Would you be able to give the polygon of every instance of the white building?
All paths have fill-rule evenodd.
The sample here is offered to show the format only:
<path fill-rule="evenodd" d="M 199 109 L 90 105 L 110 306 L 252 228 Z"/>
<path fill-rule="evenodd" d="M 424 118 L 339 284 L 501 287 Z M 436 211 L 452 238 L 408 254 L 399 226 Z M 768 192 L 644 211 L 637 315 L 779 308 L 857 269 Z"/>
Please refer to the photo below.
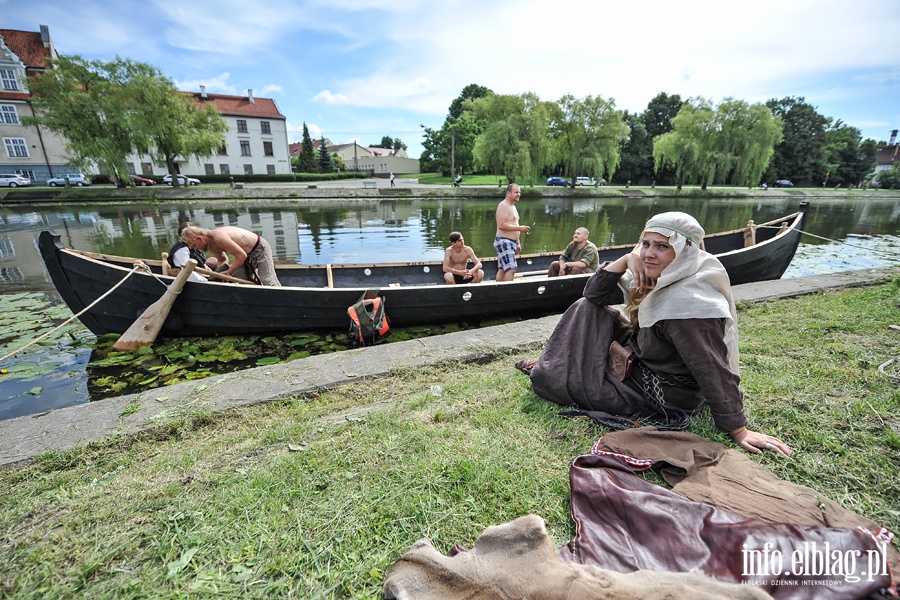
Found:
<path fill-rule="evenodd" d="M 218 111 L 228 128 L 225 134 L 225 143 L 217 155 L 199 158 L 193 157 L 180 157 L 176 162 L 180 173 L 191 176 L 222 175 L 291 174 L 287 136 L 286 117 L 279 110 L 274 100 L 266 98 L 255 98 L 251 89 L 246 96 L 207 94 L 203 85 L 201 91 L 191 94 L 196 104 L 211 103 Z M 167 174 L 167 165 L 154 164 L 148 156 L 131 156 L 128 167 L 130 173 L 147 176 L 158 176 Z"/>
<path fill-rule="evenodd" d="M 40 184 L 48 178 L 73 170 L 69 164 L 65 140 L 47 130 L 23 125 L 21 119 L 26 116 L 34 116 L 30 95 L 27 88 L 27 77 L 45 72 L 49 65 L 48 59 L 58 57 L 49 33 L 49 28 L 41 24 L 40 32 L 0 29 L 0 137 L 2 144 L 0 151 L 0 172 L 21 174 Z"/>

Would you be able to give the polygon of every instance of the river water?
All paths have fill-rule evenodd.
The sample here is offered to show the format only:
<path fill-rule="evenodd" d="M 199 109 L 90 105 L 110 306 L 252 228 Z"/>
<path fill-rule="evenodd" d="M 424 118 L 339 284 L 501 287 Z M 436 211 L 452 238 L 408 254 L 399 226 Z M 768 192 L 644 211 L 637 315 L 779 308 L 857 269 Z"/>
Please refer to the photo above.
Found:
<path fill-rule="evenodd" d="M 18 206 L 0 207 L 0 354 L 5 356 L 73 315 L 61 304 L 37 250 L 37 236 L 45 228 L 60 232 L 63 243 L 74 248 L 116 255 L 157 258 L 176 241 L 178 224 L 187 220 L 207 229 L 232 224 L 259 233 L 270 242 L 276 259 L 307 264 L 441 260 L 451 231 L 461 231 L 478 256 L 492 256 L 497 198 L 492 200 L 464 198 L 397 200 L 393 199 L 316 202 L 294 200 L 174 204 L 151 203 Z M 647 218 L 661 211 L 680 210 L 695 215 L 709 233 L 742 227 L 751 219 L 760 224 L 797 210 L 801 197 L 780 197 L 774 200 L 764 197 L 745 199 L 526 198 L 518 204 L 522 224 L 533 225 L 533 233 L 523 237 L 524 252 L 558 251 L 565 247 L 576 227 L 588 227 L 591 241 L 600 246 L 635 242 Z M 900 206 L 895 198 L 814 199 L 811 203 L 801 246 L 785 277 L 895 265 L 900 265 Z M 97 340 L 76 320 L 29 349 L 0 361 L 0 420 L 97 399 L 87 376 Z"/>

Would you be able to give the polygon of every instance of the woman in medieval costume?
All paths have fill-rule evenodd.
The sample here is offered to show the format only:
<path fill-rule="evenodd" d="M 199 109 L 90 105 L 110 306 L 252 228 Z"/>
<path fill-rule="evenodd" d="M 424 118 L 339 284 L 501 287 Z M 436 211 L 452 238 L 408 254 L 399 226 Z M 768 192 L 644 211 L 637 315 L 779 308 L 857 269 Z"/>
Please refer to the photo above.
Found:
<path fill-rule="evenodd" d="M 717 258 L 700 248 L 705 232 L 693 216 L 680 212 L 666 212 L 649 219 L 636 249 L 614 261 L 603 264 L 587 282 L 583 296 L 564 313 L 538 360 L 519 360 L 515 366 L 530 376 L 534 390 L 540 397 L 564 406 L 573 406 L 601 423 L 616 428 L 645 425 L 671 429 L 687 428 L 691 414 L 708 405 L 715 425 L 748 452 L 758 454 L 767 449 L 788 457 L 792 450 L 778 438 L 748 429 L 739 382 L 736 312 L 727 273 Z"/>

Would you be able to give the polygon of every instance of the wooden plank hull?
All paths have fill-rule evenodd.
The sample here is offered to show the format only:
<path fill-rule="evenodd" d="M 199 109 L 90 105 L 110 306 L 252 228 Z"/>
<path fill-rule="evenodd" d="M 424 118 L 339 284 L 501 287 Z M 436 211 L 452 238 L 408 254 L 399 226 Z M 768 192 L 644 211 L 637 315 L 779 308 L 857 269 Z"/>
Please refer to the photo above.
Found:
<path fill-rule="evenodd" d="M 188 282 L 174 303 L 159 336 L 168 337 L 257 334 L 324 329 L 338 330 L 350 326 L 347 310 L 368 289 L 378 290 L 385 299 L 386 311 L 392 325 L 397 327 L 456 321 L 479 321 L 493 318 L 562 312 L 582 294 L 588 275 L 547 278 L 545 274 L 558 252 L 522 256 L 519 261 L 519 277 L 513 282 L 488 281 L 496 275 L 496 258 L 483 259 L 487 281 L 477 285 L 444 286 L 440 261 L 375 265 L 277 265 L 278 275 L 284 287 L 264 287 L 215 282 Z M 98 335 L 123 332 L 162 295 L 174 278 L 160 275 L 160 261 L 144 261 L 154 273 L 136 271 L 126 278 L 136 260 L 65 249 L 60 243 L 58 234 L 46 231 L 40 235 L 39 246 L 50 276 L 64 301 L 77 314 L 118 284 L 117 289 L 79 317 L 86 327 Z M 740 230 L 706 237 L 706 249 L 718 255 L 734 284 L 780 278 L 798 247 L 805 206 L 801 211 L 784 219 L 791 226 L 784 232 L 766 228 L 757 230 L 757 245 L 744 249 L 744 233 Z M 617 259 L 632 246 L 620 246 L 600 249 L 600 261 Z"/>

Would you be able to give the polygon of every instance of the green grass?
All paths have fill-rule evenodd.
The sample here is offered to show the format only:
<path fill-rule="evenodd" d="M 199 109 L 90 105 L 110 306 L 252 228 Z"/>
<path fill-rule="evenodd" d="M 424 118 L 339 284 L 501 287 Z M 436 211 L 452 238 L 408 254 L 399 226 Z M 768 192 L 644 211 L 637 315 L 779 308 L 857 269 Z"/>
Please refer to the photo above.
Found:
<path fill-rule="evenodd" d="M 569 513 L 568 467 L 574 457 L 585 452 L 605 430 L 586 421 L 559 418 L 556 406 L 537 398 L 512 364 L 525 352 L 484 364 L 450 364 L 439 370 L 395 372 L 390 377 L 344 387 L 313 397 L 297 398 L 215 414 L 195 414 L 138 436 L 117 438 L 79 450 L 43 454 L 31 465 L 0 473 L 0 598 L 206 598 L 219 597 L 378 598 L 386 570 L 417 539 L 428 536 L 443 553 L 457 543 L 471 545 L 484 528 L 530 513 L 541 514 L 558 546 L 575 536 Z M 900 532 L 900 434 L 900 392 L 876 367 L 896 355 L 900 333 L 887 327 L 898 322 L 899 279 L 888 284 L 743 307 L 740 312 L 742 364 L 747 409 L 754 428 L 781 436 L 796 452 L 788 461 L 768 454 L 753 458 L 783 478 L 811 487 L 849 508 Z M 693 431 L 735 447 L 704 415 L 693 424 Z"/>

